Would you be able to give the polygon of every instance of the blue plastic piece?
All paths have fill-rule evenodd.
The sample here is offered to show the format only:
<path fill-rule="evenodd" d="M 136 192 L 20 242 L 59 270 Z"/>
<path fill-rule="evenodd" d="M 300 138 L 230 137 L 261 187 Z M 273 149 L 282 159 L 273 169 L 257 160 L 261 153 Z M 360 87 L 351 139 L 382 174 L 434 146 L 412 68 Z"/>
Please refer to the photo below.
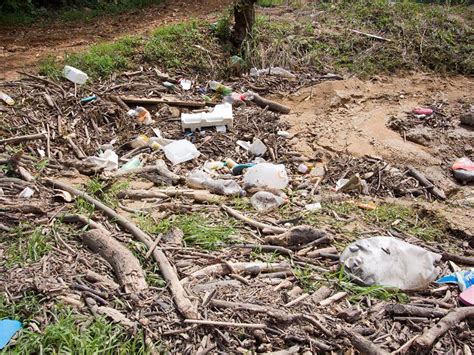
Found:
<path fill-rule="evenodd" d="M 249 163 L 245 164 L 239 164 L 235 165 L 232 169 L 232 174 L 235 175 L 241 175 L 244 169 L 246 169 L 254 166 L 257 164 L 252 163 Z"/>
<path fill-rule="evenodd" d="M 470 269 L 472 270 L 466 270 L 447 275 L 437 280 L 436 283 L 443 284 L 458 284 L 460 290 L 463 291 L 468 288 L 472 286 L 474 286 L 474 269 Z"/>
<path fill-rule="evenodd" d="M 9 342 L 14 335 L 22 328 L 22 323 L 16 320 L 5 319 L 0 321 L 0 350 L 4 348 Z"/>
<path fill-rule="evenodd" d="M 88 103 L 96 100 L 97 98 L 96 94 L 91 96 L 87 97 L 81 99 L 80 102 L 83 103 Z"/>

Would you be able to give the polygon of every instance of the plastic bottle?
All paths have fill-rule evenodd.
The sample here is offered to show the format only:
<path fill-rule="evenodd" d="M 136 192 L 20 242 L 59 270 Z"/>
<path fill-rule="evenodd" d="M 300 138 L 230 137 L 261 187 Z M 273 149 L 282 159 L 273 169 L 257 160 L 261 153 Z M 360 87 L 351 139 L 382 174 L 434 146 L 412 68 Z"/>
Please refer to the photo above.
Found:
<path fill-rule="evenodd" d="M 275 195 L 270 192 L 264 191 L 259 191 L 252 196 L 250 200 L 252 205 L 256 210 L 260 212 L 264 212 L 272 210 L 277 208 L 284 203 L 284 199 L 282 197 Z"/>
<path fill-rule="evenodd" d="M 64 77 L 74 83 L 80 85 L 85 84 L 88 79 L 88 75 L 80 70 L 70 66 L 65 65 L 63 72 Z"/>
<path fill-rule="evenodd" d="M 141 167 L 141 161 L 139 156 L 136 156 L 130 160 L 125 164 L 117 171 L 121 172 L 128 171 L 128 170 L 135 169 Z"/>
<path fill-rule="evenodd" d="M 15 102 L 10 96 L 5 93 L 0 91 L 0 99 L 4 101 L 6 104 L 11 106 L 15 104 Z"/>
<path fill-rule="evenodd" d="M 232 92 L 232 88 L 226 86 L 216 81 L 210 81 L 209 83 L 209 87 L 214 91 L 224 96 L 230 95 Z"/>
<path fill-rule="evenodd" d="M 269 163 L 260 163 L 256 165 L 247 169 L 246 173 L 244 175 L 244 184 L 245 188 L 256 187 L 275 189 L 282 189 L 286 188 L 289 182 L 288 176 L 284 165 L 281 164 L 277 165 Z"/>

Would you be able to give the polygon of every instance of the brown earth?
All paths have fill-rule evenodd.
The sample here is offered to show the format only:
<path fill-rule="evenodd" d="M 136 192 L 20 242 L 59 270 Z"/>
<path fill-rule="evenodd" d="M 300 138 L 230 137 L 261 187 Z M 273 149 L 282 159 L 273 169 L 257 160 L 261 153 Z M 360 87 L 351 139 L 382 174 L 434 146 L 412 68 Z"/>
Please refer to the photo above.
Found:
<path fill-rule="evenodd" d="M 110 41 L 127 34 L 141 34 L 152 30 L 158 26 L 183 21 L 194 18 L 214 18 L 217 13 L 229 5 L 232 1 L 204 0 L 193 1 L 185 0 L 169 1 L 164 4 L 121 14 L 116 16 L 100 17 L 90 22 L 70 22 L 56 21 L 46 24 L 35 24 L 23 26 L 19 29 L 15 26 L 0 26 L 0 80 L 13 80 L 19 77 L 17 70 L 28 70 L 36 68 L 41 59 L 49 55 L 62 56 L 66 53 L 76 51 L 98 42 Z"/>

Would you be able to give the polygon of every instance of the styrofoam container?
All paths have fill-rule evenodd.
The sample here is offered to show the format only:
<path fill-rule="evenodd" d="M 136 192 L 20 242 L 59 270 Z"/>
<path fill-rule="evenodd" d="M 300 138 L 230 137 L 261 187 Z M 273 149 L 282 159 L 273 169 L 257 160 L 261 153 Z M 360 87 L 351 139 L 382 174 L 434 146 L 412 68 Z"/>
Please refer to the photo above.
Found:
<path fill-rule="evenodd" d="M 85 84 L 88 79 L 88 75 L 80 70 L 76 68 L 69 66 L 65 65 L 63 72 L 64 77 L 72 82 L 80 85 Z"/>
<path fill-rule="evenodd" d="M 195 145 L 190 142 L 186 140 L 178 140 L 164 146 L 163 149 L 167 158 L 171 161 L 173 165 L 176 165 L 193 159 L 199 156 L 200 154 Z"/>

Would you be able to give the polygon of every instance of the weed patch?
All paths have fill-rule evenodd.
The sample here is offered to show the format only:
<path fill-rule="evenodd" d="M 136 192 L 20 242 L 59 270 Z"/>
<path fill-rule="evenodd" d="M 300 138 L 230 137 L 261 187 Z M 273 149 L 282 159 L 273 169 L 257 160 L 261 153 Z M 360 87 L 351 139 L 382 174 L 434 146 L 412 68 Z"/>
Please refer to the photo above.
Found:
<path fill-rule="evenodd" d="M 44 233 L 42 227 L 37 227 L 30 231 L 27 226 L 21 226 L 16 230 L 15 237 L 2 237 L 0 241 L 7 243 L 7 247 L 5 252 L 6 264 L 7 267 L 12 267 L 16 265 L 23 265 L 39 261 L 44 255 L 48 254 L 52 247 L 50 235 L 48 233 Z"/>

